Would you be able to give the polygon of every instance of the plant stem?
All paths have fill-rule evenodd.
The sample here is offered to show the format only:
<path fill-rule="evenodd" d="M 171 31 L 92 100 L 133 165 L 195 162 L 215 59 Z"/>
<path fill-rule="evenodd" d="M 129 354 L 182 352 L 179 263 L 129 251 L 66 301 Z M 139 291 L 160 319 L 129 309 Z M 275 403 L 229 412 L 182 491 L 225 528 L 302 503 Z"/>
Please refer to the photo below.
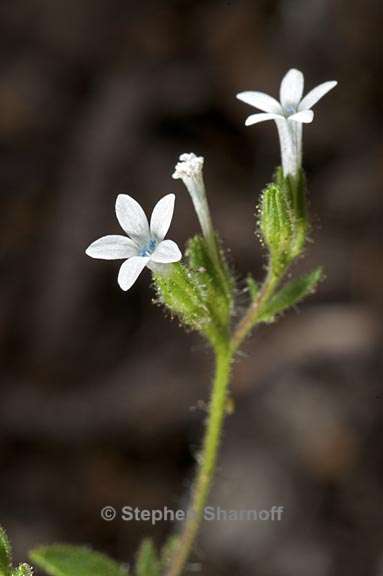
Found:
<path fill-rule="evenodd" d="M 225 340 L 215 346 L 215 375 L 212 390 L 206 429 L 197 475 L 193 489 L 191 503 L 188 512 L 187 518 L 182 531 L 174 554 L 170 561 L 166 576 L 177 576 L 181 575 L 193 546 L 203 515 L 215 471 L 226 407 L 227 392 L 230 378 L 231 365 L 233 356 L 256 323 L 263 306 L 273 294 L 283 276 L 286 269 L 278 275 L 270 264 L 264 283 L 258 295 L 234 330 L 230 343 Z"/>
<path fill-rule="evenodd" d="M 200 525 L 216 467 L 217 458 L 226 408 L 227 391 L 230 378 L 231 365 L 233 353 L 230 346 L 226 343 L 222 343 L 215 348 L 215 375 L 212 390 L 207 423 L 203 446 L 200 457 L 197 475 L 192 494 L 192 499 L 187 518 L 180 536 L 177 547 L 166 574 L 168 576 L 177 576 L 181 575 L 191 550 Z"/>
<path fill-rule="evenodd" d="M 232 347 L 234 351 L 238 350 L 244 340 L 255 325 L 257 321 L 263 305 L 271 297 L 275 290 L 281 279 L 281 275 L 275 274 L 270 265 L 266 278 L 258 295 L 250 306 L 245 314 L 238 324 L 234 331 L 232 338 Z"/>

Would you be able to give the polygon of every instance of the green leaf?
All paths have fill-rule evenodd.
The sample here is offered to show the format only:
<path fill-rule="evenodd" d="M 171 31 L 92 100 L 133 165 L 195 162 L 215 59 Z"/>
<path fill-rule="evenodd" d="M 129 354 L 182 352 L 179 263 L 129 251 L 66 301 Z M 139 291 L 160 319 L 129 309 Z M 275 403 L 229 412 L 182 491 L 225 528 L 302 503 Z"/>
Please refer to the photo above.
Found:
<path fill-rule="evenodd" d="M 6 533 L 3 528 L 0 527 L 0 576 L 9 576 L 11 573 L 11 564 L 12 560 L 11 555 L 12 557 L 11 546 L 9 540 Z"/>
<path fill-rule="evenodd" d="M 13 570 L 12 575 L 13 576 L 33 576 L 33 570 L 28 564 L 24 563 L 21 563 L 17 568 Z"/>
<path fill-rule="evenodd" d="M 158 558 L 154 545 L 150 539 L 145 539 L 142 543 L 138 552 L 137 557 L 135 571 L 135 576 L 160 576 L 161 570 L 161 564 Z"/>
<path fill-rule="evenodd" d="M 169 567 L 169 563 L 175 552 L 177 548 L 179 541 L 179 536 L 170 536 L 164 545 L 161 550 L 161 566 L 162 570 L 167 570 L 165 569 Z"/>
<path fill-rule="evenodd" d="M 317 285 L 323 277 L 323 272 L 321 266 L 311 272 L 292 281 L 280 289 L 265 305 L 260 314 L 259 320 L 265 322 L 272 322 L 276 316 L 290 307 L 295 305 L 308 295 L 314 292 Z"/>
<path fill-rule="evenodd" d="M 250 294 L 252 301 L 256 300 L 260 290 L 260 285 L 255 281 L 251 275 L 247 275 L 249 276 L 246 279 L 247 287 Z"/>
<path fill-rule="evenodd" d="M 117 563 L 105 555 L 85 547 L 57 544 L 58 545 L 43 546 L 33 550 L 30 554 L 31 560 L 40 568 L 51 576 L 128 576 L 128 570 Z"/>

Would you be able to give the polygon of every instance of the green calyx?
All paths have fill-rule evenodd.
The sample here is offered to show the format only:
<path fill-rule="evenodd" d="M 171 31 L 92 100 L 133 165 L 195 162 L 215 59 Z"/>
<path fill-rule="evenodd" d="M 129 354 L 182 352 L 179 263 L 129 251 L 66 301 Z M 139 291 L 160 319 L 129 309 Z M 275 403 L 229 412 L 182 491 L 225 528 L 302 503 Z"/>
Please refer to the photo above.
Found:
<path fill-rule="evenodd" d="M 189 240 L 186 252 L 186 264 L 177 263 L 170 266 L 165 274 L 154 274 L 153 279 L 159 302 L 166 306 L 186 326 L 201 333 L 215 346 L 228 339 L 234 296 L 234 282 L 224 258 L 222 251 L 217 243 L 217 250 L 215 259 L 211 255 L 211 251 L 204 238 L 198 235 Z"/>
<path fill-rule="evenodd" d="M 290 249 L 293 239 L 293 217 L 290 205 L 288 199 L 278 186 L 271 184 L 263 191 L 260 224 L 261 233 L 270 253 L 273 266 L 276 270 L 287 264 L 290 258 Z"/>
<path fill-rule="evenodd" d="M 274 177 L 274 181 L 288 201 L 292 216 L 293 237 L 290 247 L 290 253 L 291 261 L 302 253 L 305 243 L 309 226 L 308 220 L 306 196 L 306 181 L 304 173 L 302 169 L 294 176 L 290 175 L 285 177 L 281 168 L 278 168 Z"/>
<path fill-rule="evenodd" d="M 304 177 L 302 171 L 296 176 L 283 177 L 282 169 L 278 169 L 273 182 L 266 187 L 262 195 L 259 224 L 261 233 L 265 243 L 270 253 L 270 262 L 275 274 L 278 275 L 302 252 L 306 238 L 308 228 L 306 210 Z"/>

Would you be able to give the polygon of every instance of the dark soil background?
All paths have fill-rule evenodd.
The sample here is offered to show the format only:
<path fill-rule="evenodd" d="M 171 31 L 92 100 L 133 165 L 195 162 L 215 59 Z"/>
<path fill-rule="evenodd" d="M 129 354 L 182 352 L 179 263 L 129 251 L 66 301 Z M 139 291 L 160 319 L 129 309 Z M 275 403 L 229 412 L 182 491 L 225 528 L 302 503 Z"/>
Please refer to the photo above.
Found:
<path fill-rule="evenodd" d="M 340 85 L 316 106 L 314 123 L 304 128 L 304 164 L 309 179 L 313 242 L 298 267 L 305 271 L 322 263 L 328 276 L 316 294 L 273 326 L 260 328 L 246 347 L 246 356 L 235 368 L 233 386 L 236 410 L 227 422 L 219 470 L 211 502 L 224 508 L 269 509 L 273 504 L 286 506 L 282 522 L 235 522 L 205 523 L 190 569 L 204 575 L 311 576 L 381 576 L 383 572 L 383 460 L 382 309 L 383 301 L 382 192 L 383 170 L 380 114 L 382 99 L 382 6 L 380 0 L 189 1 L 17 0 L 0 4 L 0 224 L 1 275 L 0 288 L 1 392 L 0 411 L 0 522 L 8 529 L 18 560 L 26 559 L 28 549 L 36 544 L 64 541 L 90 544 L 124 562 L 130 562 L 144 533 L 161 545 L 172 525 L 101 521 L 102 506 L 184 507 L 200 441 L 212 366 L 210 354 L 197 336 L 186 334 L 153 305 L 149 271 L 144 272 L 132 290 L 124 294 L 117 285 L 118 263 L 93 261 L 83 253 L 90 242 L 107 233 L 120 233 L 114 214 L 115 196 L 122 191 L 135 196 L 147 210 L 165 193 L 176 192 L 176 212 L 170 236 L 181 245 L 199 229 L 183 184 L 170 179 L 178 154 L 191 150 L 206 157 L 205 174 L 214 220 L 228 248 L 238 276 L 261 276 L 265 255 L 255 236 L 255 212 L 259 194 L 279 160 L 278 136 L 272 122 L 246 129 L 243 122 L 251 109 L 235 99 L 237 91 L 256 88 L 276 95 L 282 75 L 292 66 L 304 70 L 307 88 L 336 78 Z"/>

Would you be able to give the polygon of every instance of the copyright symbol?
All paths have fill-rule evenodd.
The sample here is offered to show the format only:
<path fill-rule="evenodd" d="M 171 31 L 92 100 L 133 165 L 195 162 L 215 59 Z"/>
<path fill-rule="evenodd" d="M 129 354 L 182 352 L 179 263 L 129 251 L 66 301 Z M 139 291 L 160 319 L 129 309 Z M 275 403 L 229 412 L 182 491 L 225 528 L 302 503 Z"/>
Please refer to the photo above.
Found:
<path fill-rule="evenodd" d="M 113 521 L 116 517 L 117 513 L 115 509 L 111 506 L 104 506 L 106 507 L 102 508 L 100 514 L 102 519 L 109 522 L 109 521 Z"/>

